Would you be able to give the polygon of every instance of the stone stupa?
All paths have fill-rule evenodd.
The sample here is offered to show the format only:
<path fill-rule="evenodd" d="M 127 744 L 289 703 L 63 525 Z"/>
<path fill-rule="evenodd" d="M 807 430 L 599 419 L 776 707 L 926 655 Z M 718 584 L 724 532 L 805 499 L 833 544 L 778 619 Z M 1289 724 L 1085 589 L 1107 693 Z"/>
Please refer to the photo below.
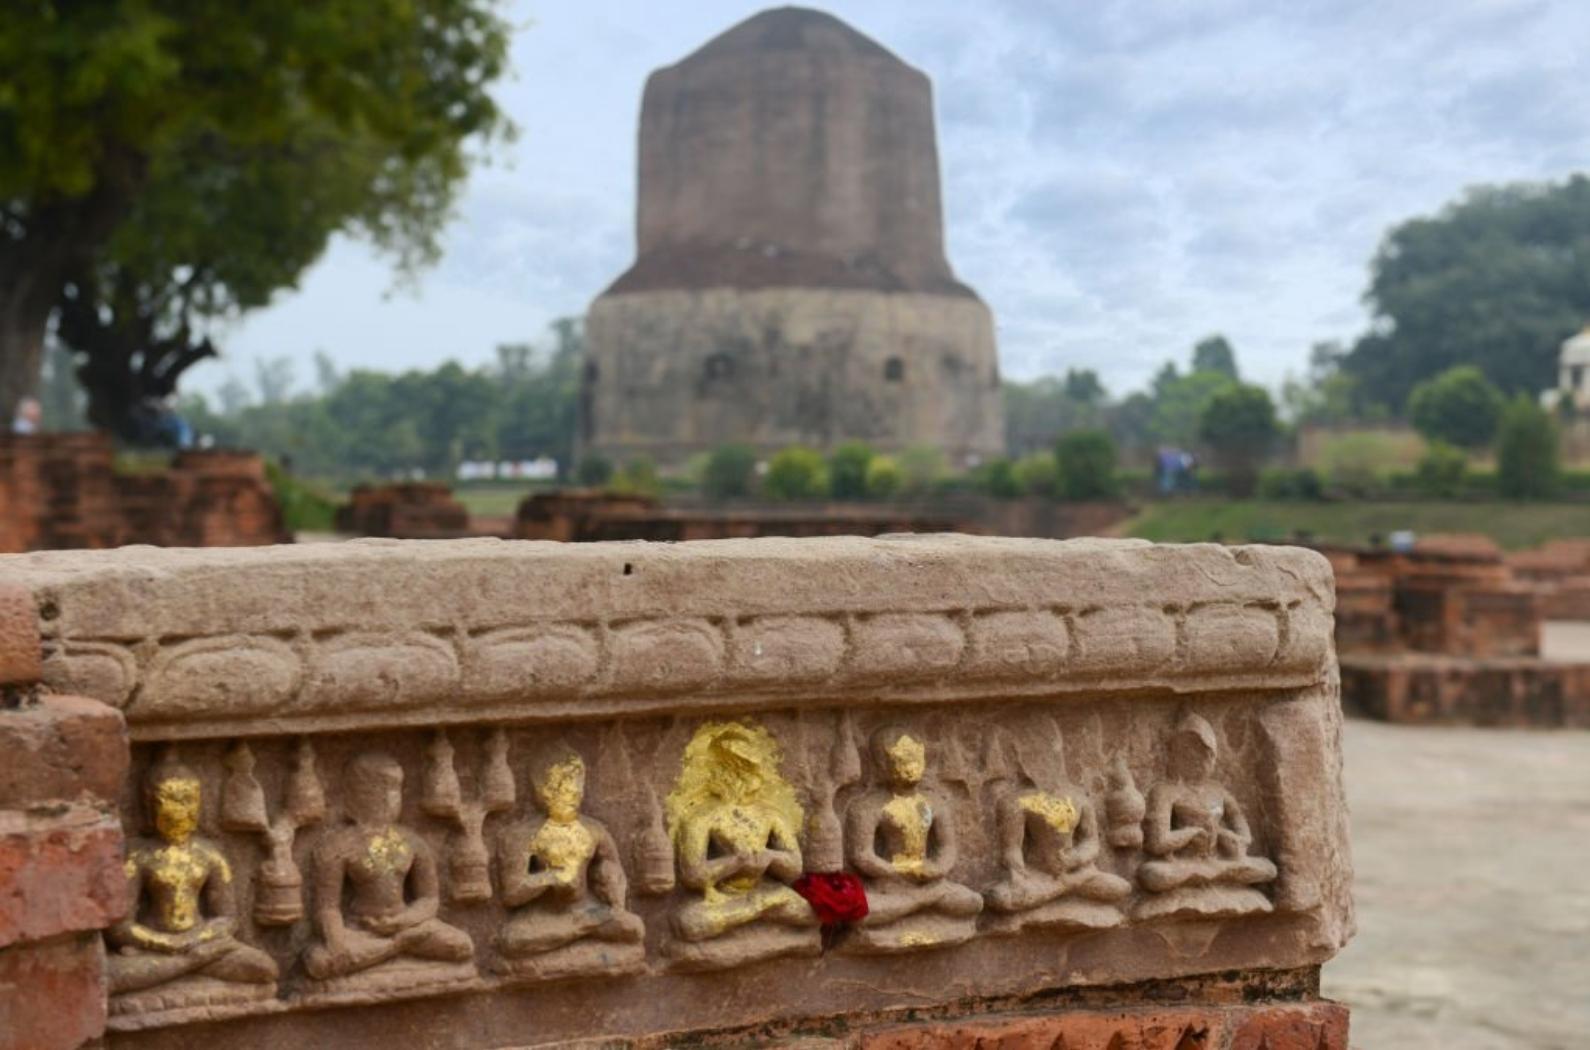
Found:
<path fill-rule="evenodd" d="M 581 448 L 620 460 L 642 454 L 668 465 L 727 443 L 746 443 L 765 453 L 797 442 L 823 448 L 858 439 L 886 451 L 931 444 L 960 466 L 1003 452 L 1000 386 L 991 312 L 971 289 L 957 280 L 945 255 L 931 83 L 925 75 L 831 15 L 798 7 L 755 14 L 676 64 L 653 72 L 645 88 L 639 132 L 637 258 L 589 309 Z"/>

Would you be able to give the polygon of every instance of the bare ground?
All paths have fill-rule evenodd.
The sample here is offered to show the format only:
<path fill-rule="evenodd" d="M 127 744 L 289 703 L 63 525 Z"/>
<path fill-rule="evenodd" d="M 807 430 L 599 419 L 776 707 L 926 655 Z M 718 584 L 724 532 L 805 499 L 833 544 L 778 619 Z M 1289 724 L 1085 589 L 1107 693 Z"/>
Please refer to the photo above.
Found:
<path fill-rule="evenodd" d="M 1351 807 L 1358 933 L 1346 950 L 1324 968 L 1324 993 L 1352 1006 L 1352 1046 L 1366 1050 L 1580 1050 L 1590 1047 L 1590 732 L 1415 727 L 1349 720 L 1345 735 L 1347 789 Z"/>

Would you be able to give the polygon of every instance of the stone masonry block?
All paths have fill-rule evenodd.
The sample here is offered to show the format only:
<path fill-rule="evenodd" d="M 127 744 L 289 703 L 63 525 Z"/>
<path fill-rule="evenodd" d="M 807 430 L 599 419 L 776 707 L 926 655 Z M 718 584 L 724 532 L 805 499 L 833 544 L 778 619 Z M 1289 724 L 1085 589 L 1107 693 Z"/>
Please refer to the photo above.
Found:
<path fill-rule="evenodd" d="M 9 581 L 0 581 L 0 686 L 29 684 L 38 681 L 41 675 L 40 642 L 36 610 L 28 588 Z"/>
<path fill-rule="evenodd" d="M 112 803 L 119 798 L 127 768 L 127 730 L 121 713 L 95 700 L 61 694 L 45 694 L 38 703 L 0 715 L 0 809 L 27 809 L 41 803 L 79 800 Z"/>

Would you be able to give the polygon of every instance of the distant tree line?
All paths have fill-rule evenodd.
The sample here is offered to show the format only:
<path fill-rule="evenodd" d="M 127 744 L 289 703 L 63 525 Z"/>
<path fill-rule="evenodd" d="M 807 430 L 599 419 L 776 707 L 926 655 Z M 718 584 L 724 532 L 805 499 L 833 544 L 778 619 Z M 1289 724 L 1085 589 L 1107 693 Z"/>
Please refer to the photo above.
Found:
<path fill-rule="evenodd" d="M 318 355 L 314 390 L 297 391 L 291 358 L 258 361 L 252 389 L 235 377 L 222 386 L 214 400 L 197 393 L 183 397 L 178 410 L 198 433 L 220 445 L 255 449 L 290 464 L 297 473 L 338 480 L 405 477 L 419 471 L 430 477 L 451 478 L 461 462 L 553 458 L 566 472 L 572 464 L 577 418 L 583 335 L 577 319 L 555 321 L 549 346 L 519 344 L 500 346 L 494 363 L 473 370 L 451 361 L 429 371 L 416 370 L 395 374 L 359 369 L 341 372 L 326 355 Z"/>

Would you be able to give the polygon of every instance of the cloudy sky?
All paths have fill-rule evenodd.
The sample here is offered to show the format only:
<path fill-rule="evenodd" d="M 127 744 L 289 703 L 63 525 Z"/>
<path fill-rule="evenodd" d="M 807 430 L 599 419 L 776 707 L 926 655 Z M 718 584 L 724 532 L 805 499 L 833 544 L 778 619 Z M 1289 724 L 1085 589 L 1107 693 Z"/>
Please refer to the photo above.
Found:
<path fill-rule="evenodd" d="M 935 85 L 949 252 L 954 267 L 994 308 L 1005 373 L 1016 378 L 1094 367 L 1117 394 L 1142 384 L 1159 365 L 1211 331 L 1231 337 L 1245 373 L 1270 384 L 1301 368 L 1311 343 L 1360 331 L 1367 261 L 1388 225 L 1436 209 L 1474 183 L 1557 178 L 1590 166 L 1590 4 L 1582 0 L 1053 0 L 860 0 L 824 6 L 930 75 Z M 540 339 L 551 318 L 578 313 L 633 258 L 634 146 L 642 85 L 649 70 L 673 62 L 763 5 L 732 0 L 522 0 L 515 6 L 514 73 L 496 92 L 521 137 L 496 163 L 473 173 L 446 237 L 446 257 L 411 290 L 393 290 L 389 265 L 356 242 L 338 243 L 293 292 L 226 331 L 227 360 L 194 370 L 200 387 L 252 375 L 254 358 L 290 354 L 307 383 L 317 349 L 348 367 L 429 367 L 447 358 L 485 362 L 499 342 Z"/>

